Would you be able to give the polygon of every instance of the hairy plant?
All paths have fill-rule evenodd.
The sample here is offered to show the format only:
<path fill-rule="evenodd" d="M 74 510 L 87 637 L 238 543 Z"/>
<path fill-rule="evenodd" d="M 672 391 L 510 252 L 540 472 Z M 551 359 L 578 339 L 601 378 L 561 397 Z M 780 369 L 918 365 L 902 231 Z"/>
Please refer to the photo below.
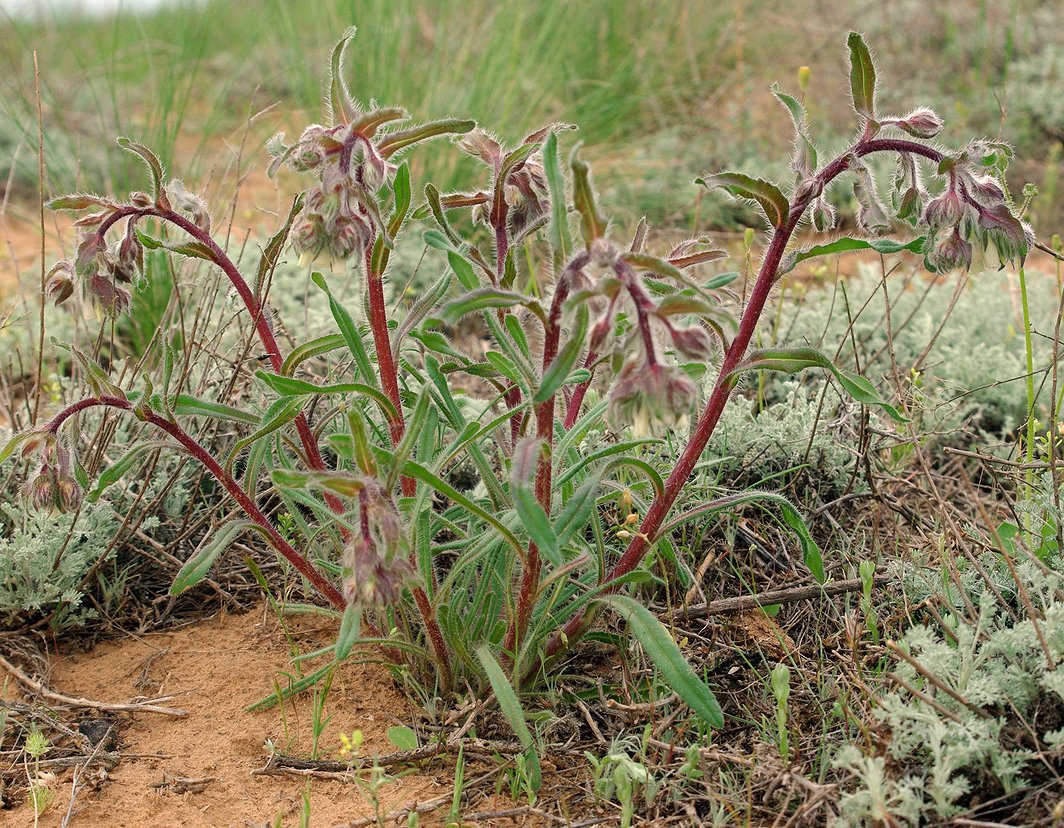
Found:
<path fill-rule="evenodd" d="M 801 102 L 774 88 L 795 124 L 794 184 L 789 196 L 771 182 L 738 173 L 717 173 L 698 182 L 754 204 L 766 217 L 769 241 L 738 320 L 726 311 L 720 292 L 737 274 L 699 272 L 727 254 L 696 238 L 656 255 L 647 252 L 649 228 L 641 221 L 632 240 L 621 243 L 598 205 L 588 167 L 574 148 L 565 176 L 558 152 L 563 124 L 546 125 L 510 147 L 465 119 L 406 126 L 403 109 L 355 104 L 341 76 L 349 32 L 333 51 L 323 124 L 309 126 L 295 142 L 270 141 L 275 163 L 312 178 L 249 280 L 214 238 L 204 200 L 170 180 L 147 147 L 119 140 L 149 166 L 153 188 L 122 201 L 86 194 L 54 199 L 52 208 L 91 212 L 76 223 L 82 231 L 75 259 L 52 268 L 46 292 L 61 303 L 80 293 L 108 317 L 127 313 L 146 248 L 204 260 L 223 271 L 247 312 L 266 366 L 256 372 L 262 403 L 253 411 L 183 393 L 175 376 L 177 341 L 160 337 L 158 365 L 137 390 L 125 389 L 75 347 L 92 393 L 15 438 L 7 448 L 35 465 L 28 491 L 37 507 L 67 509 L 80 501 L 83 485 L 72 471 L 66 425 L 100 406 L 138 418 L 203 466 L 246 516 L 222 526 L 177 575 L 175 592 L 198 582 L 237 535 L 253 531 L 290 563 L 344 616 L 332 658 L 345 659 L 359 639 L 379 644 L 387 658 L 445 693 L 467 682 L 491 688 L 522 743 L 528 779 L 539 780 L 535 743 L 518 701 L 591 626 L 603 608 L 618 614 L 676 692 L 711 726 L 723 722 L 716 700 L 657 618 L 622 589 L 655 578 L 642 564 L 658 542 L 687 520 L 758 498 L 776 506 L 799 537 L 814 577 L 825 578 L 819 551 L 793 505 L 771 492 L 730 493 L 670 516 L 743 374 L 826 368 L 853 399 L 902 417 L 870 384 L 811 348 L 750 349 L 770 295 L 780 278 L 806 258 L 854 249 L 917 252 L 934 271 L 1024 261 L 1032 234 L 1014 215 L 1000 177 L 1012 153 L 1004 143 L 977 141 L 951 152 L 929 143 L 942 124 L 929 108 L 889 118 L 876 109 L 875 65 L 860 35 L 850 35 L 851 97 L 862 126 L 851 145 L 820 165 Z M 325 258 L 362 277 L 364 317 L 345 308 L 319 271 L 310 276 L 328 305 L 336 330 L 282 353 L 267 293 L 269 278 L 288 241 L 306 262 Z M 405 149 L 426 139 L 458 134 L 457 147 L 482 162 L 486 183 L 470 192 L 446 193 L 426 184 L 423 205 L 415 208 Z M 446 256 L 448 268 L 399 318 L 385 300 L 393 249 L 415 222 L 426 222 L 423 243 Z M 803 249 L 792 241 L 802 221 L 828 232 L 835 218 L 824 188 L 845 173 L 851 175 L 865 238 L 845 238 Z M 211 453 L 184 425 L 189 417 L 218 418 L 241 428 L 227 455 Z M 482 355 L 469 356 L 446 333 L 465 317 L 479 317 L 489 341 Z M 889 211 L 865 158 L 889 153 L 899 162 Z M 149 219 L 182 234 L 176 241 L 142 230 Z M 942 180 L 942 193 L 931 200 L 922 182 L 928 173 Z M 676 455 L 661 449 L 669 432 L 686 442 Z M 280 502 L 289 518 L 283 534 L 274 518 Z M 696 378 L 714 377 L 704 403 Z M 607 398 L 597 400 L 596 377 L 608 384 Z M 898 223 L 913 238 L 890 239 Z M 572 240 L 570 212 L 576 216 L 580 240 Z"/>

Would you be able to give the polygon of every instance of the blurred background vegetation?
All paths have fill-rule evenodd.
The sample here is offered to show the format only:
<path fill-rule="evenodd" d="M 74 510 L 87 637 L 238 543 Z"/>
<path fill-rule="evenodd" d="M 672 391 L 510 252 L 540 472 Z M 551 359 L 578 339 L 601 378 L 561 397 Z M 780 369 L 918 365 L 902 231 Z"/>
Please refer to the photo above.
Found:
<path fill-rule="evenodd" d="M 0 24 L 0 181 L 9 198 L 34 197 L 37 184 L 33 49 L 39 52 L 50 193 L 78 188 L 122 192 L 139 181 L 136 162 L 113 146 L 112 136 L 125 133 L 153 147 L 175 173 L 197 183 L 242 151 L 261 168 L 261 143 L 278 128 L 296 132 L 319 117 L 320 65 L 339 33 L 350 24 L 360 29 L 346 72 L 356 96 L 405 106 L 415 118 L 471 116 L 509 141 L 552 119 L 576 123 L 608 206 L 628 218 L 645 212 L 656 224 L 732 228 L 755 218 L 715 198 L 702 205 L 691 181 L 697 174 L 725 165 L 786 177 L 790 123 L 767 89 L 772 80 L 797 93 L 796 69 L 813 68 L 806 104 L 822 147 L 842 147 L 853 129 L 845 83 L 845 33 L 861 28 L 879 57 L 883 108 L 900 112 L 928 104 L 947 119 L 946 143 L 980 135 L 1008 135 L 1020 152 L 1012 184 L 1036 183 L 1043 194 L 1034 207 L 1036 224 L 1058 224 L 1057 179 L 1064 129 L 1064 99 L 1059 93 L 1064 64 L 1064 4 L 1034 0 L 972 0 L 938 3 L 902 0 L 870 4 L 856 0 L 798 0 L 785 4 L 732 0 L 554 0 L 532 3 L 485 0 L 236 0 L 196 3 L 120 2 L 118 14 L 42 6 L 33 12 L 10 0 Z M 414 162 L 461 188 L 473 168 L 447 146 L 418 151 Z"/>

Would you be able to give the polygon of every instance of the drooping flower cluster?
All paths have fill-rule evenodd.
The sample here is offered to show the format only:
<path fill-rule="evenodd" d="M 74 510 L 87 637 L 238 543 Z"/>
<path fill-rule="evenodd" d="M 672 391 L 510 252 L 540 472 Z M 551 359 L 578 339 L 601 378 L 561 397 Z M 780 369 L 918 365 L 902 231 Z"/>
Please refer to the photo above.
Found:
<path fill-rule="evenodd" d="M 511 236 L 518 236 L 546 214 L 549 207 L 548 189 L 541 153 L 539 146 L 546 134 L 562 127 L 551 125 L 529 135 L 514 149 L 504 148 L 496 138 L 481 129 L 475 129 L 457 142 L 459 148 L 487 165 L 492 170 L 492 190 L 473 193 L 464 196 L 473 206 L 473 221 L 493 227 L 503 222 Z"/>
<path fill-rule="evenodd" d="M 157 183 L 158 195 L 154 197 L 144 192 L 132 192 L 126 204 L 89 194 L 66 195 L 53 200 L 47 205 L 54 210 L 80 211 L 92 208 L 98 210 L 83 216 L 73 223 L 80 233 L 74 261 L 58 261 L 46 275 L 46 295 L 57 305 L 61 305 L 73 296 L 78 285 L 82 287 L 84 296 L 105 316 L 114 318 L 128 312 L 133 298 L 129 287 L 144 274 L 144 245 L 137 229 L 138 222 L 146 215 L 171 215 L 190 222 L 205 233 L 209 232 L 211 221 L 204 199 L 188 191 L 181 181 L 174 180 L 165 186 Z M 125 232 L 119 241 L 110 243 L 107 238 L 108 232 L 123 221 Z M 137 155 L 146 155 L 159 164 L 148 150 L 138 145 Z"/>
<path fill-rule="evenodd" d="M 359 495 L 362 531 L 348 540 L 345 546 L 343 559 L 344 595 L 348 603 L 377 607 L 392 605 L 399 600 L 405 587 L 409 585 L 416 573 L 410 561 L 410 548 L 400 516 L 390 496 L 373 480 L 368 480 Z"/>
<path fill-rule="evenodd" d="M 664 361 L 659 352 L 659 339 L 671 345 L 677 357 L 704 364 L 714 356 L 714 339 L 709 330 L 723 336 L 716 318 L 720 313 L 704 297 L 680 284 L 666 290 L 661 281 L 662 277 L 690 284 L 681 271 L 725 254 L 705 247 L 704 240 L 688 240 L 675 247 L 664 260 L 643 254 L 647 225 L 641 224 L 630 250 L 622 251 L 604 237 L 594 238 L 587 252 L 575 255 L 565 274 L 573 293 L 572 303 L 585 302 L 598 316 L 591 328 L 589 340 L 590 362 L 613 346 L 613 363 L 619 367 L 610 395 L 609 421 L 616 430 L 629 425 L 634 436 L 644 436 L 672 428 L 684 428 L 698 397 L 696 385 L 680 365 Z M 634 307 L 634 322 L 618 341 L 613 340 L 621 307 Z M 664 296 L 657 300 L 652 297 L 643 273 L 654 275 Z M 676 318 L 694 316 L 697 320 L 689 324 L 678 324 Z"/>
<path fill-rule="evenodd" d="M 304 265 L 324 254 L 335 260 L 343 261 L 353 256 L 362 255 L 373 239 L 380 222 L 375 193 L 394 176 L 396 167 L 387 161 L 372 139 L 374 130 L 358 121 L 330 128 L 315 124 L 308 127 L 295 144 L 286 148 L 277 137 L 268 147 L 276 156 L 271 171 L 283 162 L 299 172 L 311 172 L 318 176 L 318 183 L 307 191 L 303 208 L 292 231 L 292 242 Z"/>
<path fill-rule="evenodd" d="M 1009 151 L 1004 145 L 976 142 L 956 157 L 947 158 L 943 163 L 948 182 L 945 191 L 927 204 L 922 217 L 929 230 L 925 247 L 928 267 L 940 271 L 958 268 L 973 271 L 1000 270 L 1009 262 L 1022 265 L 1033 241 L 1033 230 L 1013 214 L 1003 187 L 993 177 L 980 173 L 980 168 L 994 165 L 996 156 Z"/>
<path fill-rule="evenodd" d="M 70 452 L 60 441 L 57 435 L 49 430 L 41 430 L 30 435 L 22 445 L 22 458 L 29 459 L 36 456 L 39 464 L 26 482 L 25 495 L 32 508 L 39 510 L 52 510 L 65 513 L 76 509 L 82 502 L 83 492 L 72 472 Z"/>

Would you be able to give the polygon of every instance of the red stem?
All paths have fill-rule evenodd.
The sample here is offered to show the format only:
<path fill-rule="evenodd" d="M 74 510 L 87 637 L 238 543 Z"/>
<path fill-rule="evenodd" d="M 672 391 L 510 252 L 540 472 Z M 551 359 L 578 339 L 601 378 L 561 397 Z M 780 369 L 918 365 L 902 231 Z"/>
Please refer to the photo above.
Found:
<path fill-rule="evenodd" d="M 526 631 L 539 590 L 542 567 L 542 562 L 537 545 L 530 542 L 526 556 L 515 616 L 508 630 L 503 650 L 516 655 L 516 651 Z M 536 477 L 536 495 L 539 503 L 549 517 L 551 504 L 552 472 L 553 426 L 555 407 L 555 394 L 536 407 L 537 437 L 545 442 L 549 449 L 546 455 L 539 459 Z M 568 269 L 558 281 L 553 297 L 544 339 L 542 363 L 544 374 L 556 357 L 559 349 L 561 313 L 563 304 L 569 293 Z"/>
<path fill-rule="evenodd" d="M 664 519 L 675 502 L 714 431 L 734 385 L 726 379 L 740 363 L 748 348 L 775 281 L 777 272 L 787 245 L 802 215 L 815 194 L 822 192 L 824 187 L 848 168 L 850 155 L 861 157 L 881 151 L 908 152 L 939 163 L 943 155 L 933 148 L 907 140 L 894 139 L 862 140 L 834 160 L 816 176 L 815 185 L 796 198 L 790 209 L 787 223 L 775 230 L 741 320 L 737 334 L 724 356 L 717 380 L 691 439 L 665 482 L 663 493 L 656 497 L 625 552 L 605 577 L 603 583 L 614 581 L 631 571 L 643 560 Z M 547 646 L 546 657 L 552 657 L 581 637 L 590 622 L 589 610 L 572 618 Z"/>
<path fill-rule="evenodd" d="M 346 607 L 346 599 L 327 579 L 312 566 L 308 560 L 285 540 L 239 484 L 214 458 L 209 452 L 177 424 L 143 408 L 135 409 L 129 401 L 121 397 L 102 396 L 82 400 L 63 410 L 44 427 L 55 433 L 66 419 L 80 411 L 97 406 L 101 406 L 135 412 L 138 417 L 171 435 L 197 460 L 205 466 L 237 502 L 249 517 L 266 531 L 276 549 L 336 607 L 342 610 Z"/>
<path fill-rule="evenodd" d="M 97 232 L 102 236 L 114 223 L 127 216 L 154 216 L 175 225 L 206 246 L 210 251 L 214 261 L 224 272 L 237 292 L 254 322 L 257 333 L 274 371 L 280 373 L 284 362 L 266 311 L 236 266 L 209 233 L 175 211 L 158 207 L 152 208 L 125 207 L 116 211 L 103 222 Z M 307 465 L 314 470 L 325 470 L 326 466 L 305 415 L 302 411 L 294 421 L 306 456 Z M 325 499 L 330 509 L 337 514 L 342 514 L 344 510 L 343 502 L 335 495 L 326 492 Z"/>
<path fill-rule="evenodd" d="M 383 289 L 382 275 L 374 272 L 371 253 L 373 246 L 372 241 L 367 247 L 365 263 L 369 298 L 369 317 L 378 363 L 378 369 L 384 391 L 396 408 L 397 417 L 390 422 L 390 432 L 393 445 L 398 445 L 404 434 L 405 429 L 395 361 L 392 353 L 387 323 L 387 312 Z M 433 608 L 425 590 L 419 586 L 413 586 L 412 593 L 436 659 L 443 687 L 449 690 L 451 681 L 450 656 L 447 646 Z M 416 483 L 413 478 L 403 475 L 400 479 L 401 491 L 405 497 L 412 497 L 416 491 Z"/>

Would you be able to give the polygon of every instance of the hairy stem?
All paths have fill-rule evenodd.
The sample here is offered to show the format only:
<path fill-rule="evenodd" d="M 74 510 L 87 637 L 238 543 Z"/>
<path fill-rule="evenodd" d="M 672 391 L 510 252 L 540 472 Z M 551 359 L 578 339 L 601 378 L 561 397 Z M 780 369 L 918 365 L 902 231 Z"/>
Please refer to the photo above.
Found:
<path fill-rule="evenodd" d="M 509 627 L 503 649 L 515 654 L 526 631 L 539 590 L 542 570 L 542 563 L 538 548 L 535 543 L 530 543 L 524 565 L 515 616 Z M 546 514 L 550 515 L 552 480 L 553 425 L 556 394 L 536 407 L 537 437 L 545 442 L 549 450 L 538 461 L 535 487 L 537 499 Z M 567 270 L 559 280 L 553 297 L 544 338 L 542 361 L 544 374 L 558 354 L 562 307 L 569 293 L 569 279 Z"/>
<path fill-rule="evenodd" d="M 209 249 L 213 260 L 223 271 L 240 297 L 253 321 L 259 338 L 275 372 L 282 371 L 283 358 L 264 307 L 259 301 L 238 268 L 208 232 L 172 209 L 124 207 L 116 211 L 103 222 L 97 232 L 102 236 L 115 223 L 125 217 L 154 216 L 183 230 Z M 318 471 L 326 469 L 317 441 L 314 437 L 305 415 L 302 411 L 294 421 L 304 450 L 307 466 Z M 336 514 L 342 514 L 344 510 L 343 503 L 335 494 L 325 494 L 327 506 Z"/>
<path fill-rule="evenodd" d="M 101 396 L 82 400 L 63 410 L 44 427 L 55 434 L 66 419 L 81 411 L 99 406 L 134 412 L 140 418 L 172 436 L 198 461 L 206 467 L 253 521 L 265 530 L 277 550 L 325 597 L 337 608 L 343 610 L 347 602 L 337 588 L 312 566 L 306 558 L 285 540 L 259 508 L 250 496 L 228 472 L 224 470 L 209 452 L 177 424 L 143 408 L 136 409 L 128 400 L 120 397 Z"/>
<path fill-rule="evenodd" d="M 372 243 L 367 246 L 366 267 L 370 322 L 378 363 L 378 369 L 384 391 L 395 407 L 398 416 L 390 422 L 390 432 L 393 446 L 397 445 L 403 437 L 405 430 L 396 366 L 391 346 L 387 322 L 387 310 L 383 290 L 382 274 L 376 273 L 372 265 Z M 444 689 L 451 689 L 450 655 L 433 607 L 423 587 L 414 586 L 412 593 L 436 659 Z M 405 475 L 400 478 L 401 491 L 405 497 L 412 497 L 416 491 L 416 484 L 413 478 Z"/>
<path fill-rule="evenodd" d="M 860 141 L 821 170 L 810 187 L 804 188 L 791 205 L 787 222 L 774 232 L 740 321 L 736 336 L 725 353 L 717 379 L 691 439 L 665 482 L 663 493 L 655 498 L 626 550 L 604 579 L 603 584 L 615 581 L 637 567 L 646 555 L 663 521 L 675 502 L 714 431 L 734 386 L 727 378 L 740 363 L 751 342 L 775 281 L 787 245 L 799 221 L 812 199 L 829 183 L 848 169 L 850 156 L 862 157 L 877 152 L 911 153 L 935 162 L 941 161 L 943 155 L 933 148 L 911 141 L 899 139 L 875 139 Z M 589 611 L 583 611 L 572 618 L 547 646 L 546 657 L 554 656 L 580 638 L 590 623 Z"/>

